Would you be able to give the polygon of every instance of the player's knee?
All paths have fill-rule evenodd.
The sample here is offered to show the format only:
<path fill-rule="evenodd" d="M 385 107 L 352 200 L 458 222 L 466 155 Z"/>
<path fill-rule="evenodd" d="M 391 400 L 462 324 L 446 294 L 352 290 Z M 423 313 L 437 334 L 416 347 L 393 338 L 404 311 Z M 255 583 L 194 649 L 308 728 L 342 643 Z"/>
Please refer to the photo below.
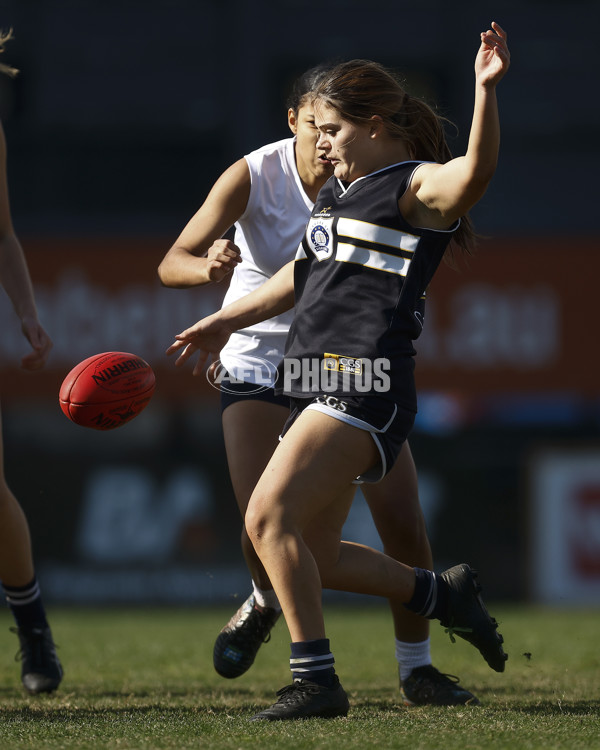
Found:
<path fill-rule="evenodd" d="M 293 517 L 287 513 L 286 508 L 282 505 L 270 500 L 263 502 L 258 498 L 252 498 L 246 512 L 245 521 L 246 530 L 254 548 L 260 557 L 260 550 L 277 545 L 283 537 L 290 534 L 295 535 L 299 533 Z"/>
<path fill-rule="evenodd" d="M 248 537 L 253 547 L 257 550 L 263 545 L 269 542 L 275 532 L 273 521 L 270 515 L 263 507 L 251 502 L 247 509 L 245 517 L 245 526 Z"/>

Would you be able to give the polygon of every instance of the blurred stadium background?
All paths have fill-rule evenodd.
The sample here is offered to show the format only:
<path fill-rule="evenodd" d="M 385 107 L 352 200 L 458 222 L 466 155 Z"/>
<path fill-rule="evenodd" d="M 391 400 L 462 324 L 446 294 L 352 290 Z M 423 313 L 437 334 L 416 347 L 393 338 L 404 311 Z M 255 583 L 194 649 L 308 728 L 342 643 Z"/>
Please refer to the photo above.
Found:
<path fill-rule="evenodd" d="M 582 605 L 600 603 L 600 385 L 596 299 L 600 265 L 597 204 L 600 163 L 600 65 L 591 35 L 600 25 L 598 0 L 478 2 L 332 0 L 326 4 L 299 0 L 127 0 L 0 0 L 0 26 L 16 31 L 3 59 L 22 70 L 17 80 L 0 79 L 0 113 L 9 145 L 9 178 L 13 218 L 30 263 L 42 320 L 56 343 L 45 374 L 23 375 L 17 366 L 25 347 L 5 294 L 0 299 L 0 373 L 8 480 L 29 514 L 39 575 L 47 601 L 85 604 L 218 602 L 247 591 L 248 581 L 239 548 L 240 522 L 226 469 L 216 392 L 189 371 L 176 373 L 164 353 L 174 334 L 217 306 L 224 289 L 162 290 L 155 275 L 158 263 L 223 168 L 262 143 L 287 136 L 285 95 L 296 74 L 324 59 L 370 57 L 404 71 L 412 91 L 432 99 L 459 127 L 454 150 L 463 149 L 472 107 L 473 62 L 480 32 L 494 18 L 508 30 L 514 66 L 499 90 L 503 130 L 500 166 L 489 192 L 472 216 L 485 238 L 477 256 L 459 273 L 445 267 L 434 283 L 417 363 L 421 410 L 411 442 L 419 470 L 421 493 L 438 568 L 466 560 L 483 572 L 489 598 Z M 144 414 L 120 431 L 99 434 L 68 423 L 57 405 L 61 379 L 80 359 L 105 350 L 132 351 L 148 360 L 157 372 L 157 393 Z M 359 496 L 347 524 L 347 537 L 378 545 L 364 505 Z"/>

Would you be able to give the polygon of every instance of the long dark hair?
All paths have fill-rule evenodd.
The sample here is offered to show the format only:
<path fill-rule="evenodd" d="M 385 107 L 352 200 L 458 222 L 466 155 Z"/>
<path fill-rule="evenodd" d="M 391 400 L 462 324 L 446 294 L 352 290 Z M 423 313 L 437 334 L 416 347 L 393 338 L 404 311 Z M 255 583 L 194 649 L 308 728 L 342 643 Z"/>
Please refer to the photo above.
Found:
<path fill-rule="evenodd" d="M 314 92 L 314 97 L 325 102 L 334 109 L 345 119 L 356 124 L 366 124 L 375 114 L 381 118 L 392 138 L 400 139 L 406 142 L 412 157 L 417 160 L 444 163 L 452 159 L 452 154 L 447 142 L 445 128 L 452 123 L 438 113 L 423 100 L 410 95 L 405 89 L 396 73 L 373 61 L 357 59 L 338 64 L 320 79 Z M 470 219 L 468 215 L 462 217 L 460 226 L 454 235 L 449 251 L 451 259 L 453 243 L 468 255 L 472 254 L 477 237 Z"/>
<path fill-rule="evenodd" d="M 300 108 L 308 101 L 312 99 L 314 93 L 324 78 L 334 70 L 336 63 L 322 63 L 307 70 L 296 79 L 287 98 L 287 108 L 292 110 L 297 115 Z"/>

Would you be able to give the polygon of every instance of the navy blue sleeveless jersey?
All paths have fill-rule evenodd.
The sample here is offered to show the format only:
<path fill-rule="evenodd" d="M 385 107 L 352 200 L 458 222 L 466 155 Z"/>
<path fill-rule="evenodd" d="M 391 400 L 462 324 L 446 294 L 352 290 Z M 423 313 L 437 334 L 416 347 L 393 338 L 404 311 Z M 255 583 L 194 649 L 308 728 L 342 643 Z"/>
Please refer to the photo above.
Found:
<path fill-rule="evenodd" d="M 345 185 L 333 176 L 321 190 L 305 232 L 295 265 L 295 317 L 288 336 L 285 357 L 279 367 L 278 390 L 297 398 L 326 394 L 379 395 L 416 412 L 413 341 L 420 335 L 423 323 L 425 292 L 459 223 L 446 232 L 415 228 L 405 221 L 398 208 L 398 200 L 405 192 L 415 170 L 422 162 L 411 161 L 396 164 Z"/>

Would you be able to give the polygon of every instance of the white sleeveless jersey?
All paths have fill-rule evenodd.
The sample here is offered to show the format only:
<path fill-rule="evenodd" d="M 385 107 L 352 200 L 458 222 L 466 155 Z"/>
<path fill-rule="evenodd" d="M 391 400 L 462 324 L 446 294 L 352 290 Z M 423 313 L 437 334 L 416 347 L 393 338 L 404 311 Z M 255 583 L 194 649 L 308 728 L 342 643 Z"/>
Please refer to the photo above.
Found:
<path fill-rule="evenodd" d="M 289 261 L 294 259 L 314 205 L 304 191 L 295 162 L 295 138 L 288 138 L 262 147 L 245 156 L 251 176 L 250 196 L 245 212 L 235 225 L 234 243 L 240 248 L 242 261 L 236 266 L 223 302 L 224 306 L 246 295 L 259 287 Z M 260 364 L 264 359 L 271 365 L 267 370 L 273 375 L 284 353 L 287 334 L 295 312 L 290 311 L 234 333 L 220 355 L 221 362 L 229 373 L 237 379 L 264 385 L 266 369 Z"/>

